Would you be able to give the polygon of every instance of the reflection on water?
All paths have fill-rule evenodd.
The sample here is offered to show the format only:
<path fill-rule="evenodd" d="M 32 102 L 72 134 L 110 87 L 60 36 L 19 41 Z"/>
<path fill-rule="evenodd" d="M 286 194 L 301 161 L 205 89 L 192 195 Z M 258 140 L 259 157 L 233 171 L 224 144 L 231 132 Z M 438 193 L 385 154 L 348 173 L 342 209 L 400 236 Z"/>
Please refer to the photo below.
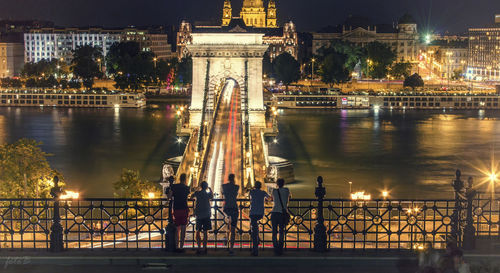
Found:
<path fill-rule="evenodd" d="M 271 153 L 287 158 L 295 163 L 297 183 L 291 186 L 299 193 L 307 192 L 312 196 L 316 175 L 322 175 L 328 188 L 328 197 L 348 197 L 349 181 L 353 181 L 353 190 L 365 190 L 378 198 L 384 188 L 391 189 L 391 196 L 400 198 L 429 197 L 441 198 L 452 196 L 450 183 L 456 169 L 460 167 L 465 175 L 481 175 L 473 167 L 478 162 L 489 161 L 493 148 L 500 145 L 500 129 L 499 112 L 489 111 L 449 111 L 445 112 L 372 110 L 309 111 L 287 110 L 280 118 L 280 144 L 270 146 Z"/>
<path fill-rule="evenodd" d="M 290 185 L 295 197 L 314 197 L 315 176 L 323 175 L 327 189 L 327 197 L 347 197 L 350 180 L 354 190 L 364 190 L 379 198 L 381 189 L 390 189 L 392 197 L 407 198 L 415 197 L 436 198 L 451 197 L 451 182 L 456 168 L 462 168 L 464 175 L 480 175 L 473 167 L 490 159 L 491 152 L 500 144 L 500 112 L 490 111 L 433 111 L 345 110 L 333 111 L 311 110 L 280 110 L 279 124 L 280 134 L 277 143 L 271 143 L 269 149 L 271 154 L 287 158 L 295 164 L 296 183 Z M 185 145 L 175 142 L 175 105 L 160 105 L 159 110 L 139 109 L 122 109 L 6 108 L 0 108 L 0 143 L 12 142 L 22 137 L 33 138 L 44 143 L 43 150 L 55 155 L 49 159 L 53 166 L 63 173 L 71 189 L 80 191 L 87 197 L 108 197 L 113 195 L 112 183 L 117 180 L 122 168 L 138 169 L 147 179 L 156 180 L 160 177 L 161 164 L 164 159 L 182 154 Z"/>

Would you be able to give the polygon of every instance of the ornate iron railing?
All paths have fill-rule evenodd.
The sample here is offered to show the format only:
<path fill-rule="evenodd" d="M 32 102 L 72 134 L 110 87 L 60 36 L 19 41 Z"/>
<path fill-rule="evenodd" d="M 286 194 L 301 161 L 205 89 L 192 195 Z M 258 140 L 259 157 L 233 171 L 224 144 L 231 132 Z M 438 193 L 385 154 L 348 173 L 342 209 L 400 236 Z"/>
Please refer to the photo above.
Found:
<path fill-rule="evenodd" d="M 407 249 L 416 248 L 425 242 L 432 242 L 436 248 L 443 248 L 452 235 L 453 215 L 457 200 L 387 200 L 357 201 L 337 199 L 323 199 L 323 213 L 327 234 L 327 247 L 331 249 Z M 60 222 L 63 228 L 64 247 L 80 249 L 118 248 L 135 249 L 144 249 L 165 248 L 165 229 L 168 223 L 168 200 L 158 199 L 82 199 L 58 201 L 60 206 Z M 55 203 L 54 199 L 0 199 L 0 248 L 17 249 L 49 249 L 51 228 Z M 292 218 L 287 228 L 286 247 L 290 249 L 297 248 L 305 248 L 310 249 L 314 247 L 314 228 L 318 219 L 318 199 L 292 199 L 289 204 Z M 473 202 L 474 219 L 473 224 L 478 236 L 498 237 L 499 199 L 478 194 Z M 214 248 L 225 248 L 227 223 L 222 209 L 223 200 L 218 199 L 213 201 L 212 216 L 212 229 L 209 234 L 209 247 Z M 240 217 L 237 225 L 236 248 L 247 248 L 251 246 L 249 211 L 250 200 L 239 199 Z M 266 214 L 259 224 L 262 248 L 272 248 L 271 204 L 266 204 Z M 185 247 L 195 247 L 195 218 L 190 216 Z M 188 202 L 192 211 L 193 201 Z"/>
<path fill-rule="evenodd" d="M 472 202 L 472 209 L 473 225 L 475 229 L 475 235 L 492 239 L 496 238 L 498 241 L 500 238 L 500 197 L 498 194 L 484 193 L 478 193 L 475 197 Z"/>

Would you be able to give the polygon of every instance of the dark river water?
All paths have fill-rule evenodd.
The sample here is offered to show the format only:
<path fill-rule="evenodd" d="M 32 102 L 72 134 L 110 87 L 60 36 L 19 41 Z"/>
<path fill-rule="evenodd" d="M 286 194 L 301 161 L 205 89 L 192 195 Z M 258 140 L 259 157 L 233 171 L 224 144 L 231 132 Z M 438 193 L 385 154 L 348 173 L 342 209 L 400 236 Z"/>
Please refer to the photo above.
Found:
<path fill-rule="evenodd" d="M 323 175 L 327 189 L 327 198 L 348 197 L 350 181 L 353 191 L 364 190 L 377 199 L 383 189 L 389 190 L 392 198 L 452 198 L 451 181 L 457 168 L 461 168 L 464 175 L 474 175 L 477 182 L 485 177 L 477 169 L 488 165 L 500 145 L 500 111 L 435 111 L 343 110 L 279 110 L 279 135 L 277 144 L 270 144 L 270 154 L 289 159 L 294 164 L 296 180 L 290 187 L 295 197 L 314 197 L 315 176 Z M 175 128 L 175 104 L 162 104 L 158 110 L 142 109 L 0 108 L 0 144 L 13 142 L 20 138 L 31 138 L 43 142 L 42 149 L 54 155 L 49 159 L 53 167 L 64 173 L 68 189 L 80 191 L 84 197 L 113 197 L 112 183 L 117 180 L 123 168 L 139 170 L 144 177 L 151 180 L 159 180 L 162 160 L 182 154 L 185 145 L 176 143 Z"/>

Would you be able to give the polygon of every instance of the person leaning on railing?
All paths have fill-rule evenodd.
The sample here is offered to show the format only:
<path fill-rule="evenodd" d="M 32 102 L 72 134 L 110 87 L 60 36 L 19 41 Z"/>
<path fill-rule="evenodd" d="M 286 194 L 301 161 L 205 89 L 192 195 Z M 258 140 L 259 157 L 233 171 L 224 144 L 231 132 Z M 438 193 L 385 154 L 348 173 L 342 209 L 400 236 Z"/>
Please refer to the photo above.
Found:
<path fill-rule="evenodd" d="M 197 191 L 191 196 L 196 200 L 194 213 L 196 217 L 196 238 L 198 247 L 197 254 L 207 254 L 208 231 L 212 229 L 210 217 L 211 217 L 211 209 L 210 202 L 213 198 L 213 193 L 207 182 L 203 181 L 200 186 L 198 191 Z M 203 250 L 201 250 L 201 232 L 203 232 Z"/>
<path fill-rule="evenodd" d="M 223 210 L 226 216 L 230 220 L 230 224 L 228 228 L 228 247 L 229 255 L 234 255 L 234 246 L 236 226 L 237 226 L 239 213 L 237 202 L 237 198 L 239 190 L 239 186 L 235 184 L 235 174 L 229 174 L 228 179 L 228 183 L 222 185 L 222 191 L 224 199 L 224 208 Z"/>
<path fill-rule="evenodd" d="M 171 185 L 168 197 L 171 199 L 173 198 L 173 211 L 174 223 L 177 228 L 176 240 L 176 244 L 179 252 L 183 252 L 185 237 L 186 228 L 188 221 L 189 213 L 188 202 L 187 202 L 190 191 L 190 189 L 187 185 L 186 174 L 180 174 L 180 183 Z"/>
<path fill-rule="evenodd" d="M 252 248 L 252 256 L 258 256 L 259 236 L 259 230 L 258 221 L 262 219 L 264 215 L 264 203 L 266 199 L 270 199 L 270 197 L 266 191 L 261 190 L 262 185 L 260 181 L 255 181 L 254 189 L 250 190 L 249 194 L 250 200 L 250 220 L 251 226 Z"/>
<path fill-rule="evenodd" d="M 282 255 L 283 251 L 285 234 L 285 228 L 288 223 L 290 219 L 290 215 L 288 211 L 288 202 L 291 197 L 291 194 L 288 188 L 284 187 L 285 181 L 280 177 L 277 181 L 278 188 L 273 190 L 272 195 L 272 199 L 274 203 L 273 208 L 271 212 L 272 232 L 272 236 L 274 251 L 276 255 Z M 277 237 L 279 232 L 279 238 Z"/>

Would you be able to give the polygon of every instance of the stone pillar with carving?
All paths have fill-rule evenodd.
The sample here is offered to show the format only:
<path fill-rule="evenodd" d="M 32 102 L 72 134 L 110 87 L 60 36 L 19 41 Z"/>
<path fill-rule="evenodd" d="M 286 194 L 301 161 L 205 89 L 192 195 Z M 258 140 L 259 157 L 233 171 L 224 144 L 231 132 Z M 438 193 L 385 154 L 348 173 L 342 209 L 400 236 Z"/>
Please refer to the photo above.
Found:
<path fill-rule="evenodd" d="M 323 199 L 326 193 L 326 191 L 323 185 L 323 178 L 320 176 L 318 176 L 317 181 L 317 186 L 315 191 L 315 195 L 318 199 L 317 218 L 316 224 L 314 230 L 314 250 L 317 252 L 327 252 L 327 237 L 326 228 L 324 224 L 323 207 Z"/>
<path fill-rule="evenodd" d="M 62 192 L 62 188 L 58 185 L 59 179 L 56 175 L 53 180 L 55 186 L 51 190 L 51 195 L 54 200 L 54 207 L 53 220 L 51 228 L 50 237 L 50 251 L 55 252 L 60 252 L 64 250 L 63 233 L 63 228 L 60 222 L 61 221 L 60 214 L 60 196 Z"/>

